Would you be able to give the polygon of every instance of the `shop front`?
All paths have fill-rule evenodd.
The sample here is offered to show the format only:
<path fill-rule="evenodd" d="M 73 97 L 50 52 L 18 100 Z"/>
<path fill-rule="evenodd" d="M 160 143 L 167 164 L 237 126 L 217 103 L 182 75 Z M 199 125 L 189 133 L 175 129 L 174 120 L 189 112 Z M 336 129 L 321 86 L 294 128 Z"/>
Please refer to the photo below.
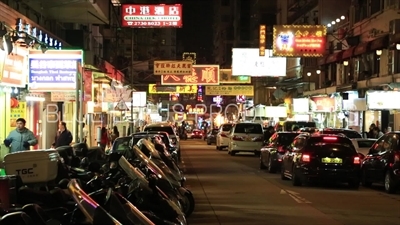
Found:
<path fill-rule="evenodd" d="M 7 137 L 10 131 L 16 127 L 16 120 L 21 117 L 26 119 L 26 102 L 21 97 L 23 92 L 25 92 L 26 76 L 26 63 L 27 53 L 26 48 L 15 46 L 10 54 L 8 54 L 8 49 L 4 45 L 0 50 L 0 121 L 1 125 L 0 134 L 0 140 L 3 145 L 3 140 Z M 3 151 L 8 149 L 2 146 L 2 152 L 1 156 L 4 156 Z M 36 134 L 38 133 L 33 130 Z"/>
<path fill-rule="evenodd" d="M 343 98 L 343 111 L 339 117 L 341 117 L 344 119 L 343 126 L 345 128 L 347 128 L 355 130 L 359 132 L 368 131 L 368 127 L 365 127 L 364 122 L 364 116 L 368 116 L 369 118 L 369 112 L 371 112 L 372 111 L 367 111 L 366 104 L 366 99 L 364 98 L 359 98 L 359 95 L 357 91 L 351 91 L 347 92 L 342 96 L 346 96 L 346 98 Z"/>
<path fill-rule="evenodd" d="M 396 114 L 399 109 L 400 111 L 400 91 L 368 91 L 366 94 L 366 103 L 367 109 L 364 122 L 365 127 L 367 128 L 373 123 L 384 131 L 388 131 L 398 129 L 400 125 L 398 120 L 390 121 L 390 114 Z"/>
<path fill-rule="evenodd" d="M 342 112 L 341 111 L 342 100 L 340 96 L 334 95 L 329 96 L 316 96 L 310 97 L 310 107 L 312 119 L 316 122 L 317 128 L 338 128 L 342 127 L 343 122 L 341 118 L 338 117 L 338 112 Z"/>
<path fill-rule="evenodd" d="M 294 121 L 310 121 L 310 102 L 309 98 L 293 98 L 292 103 L 292 108 L 291 113 L 292 111 L 291 117 L 287 119 L 289 120 Z"/>

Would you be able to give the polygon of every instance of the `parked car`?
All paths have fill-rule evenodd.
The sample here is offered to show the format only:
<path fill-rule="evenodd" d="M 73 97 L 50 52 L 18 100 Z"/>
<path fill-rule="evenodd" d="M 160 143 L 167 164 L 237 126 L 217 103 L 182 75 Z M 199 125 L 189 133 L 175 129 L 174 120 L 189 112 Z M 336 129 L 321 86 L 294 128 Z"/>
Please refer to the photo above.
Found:
<path fill-rule="evenodd" d="M 312 135 L 301 133 L 294 140 L 283 157 L 281 176 L 281 180 L 291 179 L 294 186 L 298 186 L 310 181 L 331 181 L 344 182 L 348 183 L 351 188 L 359 188 L 360 182 L 361 160 L 350 139 L 342 135 L 338 135 L 316 134 Z"/>
<path fill-rule="evenodd" d="M 372 146 L 375 144 L 376 140 L 377 139 L 375 139 L 358 138 L 354 139 L 351 139 L 354 146 L 357 151 L 362 154 L 363 158 L 367 155 Z"/>
<path fill-rule="evenodd" d="M 393 132 L 387 133 L 378 139 L 374 145 L 370 149 L 362 163 L 362 176 L 361 181 L 362 185 L 367 187 L 372 185 L 374 183 L 383 183 L 386 193 L 394 193 L 400 189 L 400 175 L 399 171 L 400 167 L 400 131 Z"/>
<path fill-rule="evenodd" d="M 285 153 L 286 153 L 286 149 L 290 146 L 294 139 L 300 133 L 290 132 L 275 132 L 267 142 L 265 146 L 261 148 L 260 161 L 260 169 L 264 169 L 268 168 L 268 172 L 273 173 L 281 169 L 282 165 L 282 159 Z"/>
<path fill-rule="evenodd" d="M 207 140 L 207 144 L 210 145 L 214 143 L 216 143 L 216 137 L 219 132 L 219 129 L 212 129 L 212 130 L 208 132 L 206 142 Z"/>
<path fill-rule="evenodd" d="M 233 126 L 233 124 L 226 123 L 228 124 L 222 124 L 220 127 L 218 135 L 217 133 L 216 142 L 216 149 L 218 150 L 222 150 L 223 148 L 227 148 L 229 145 L 229 138 L 228 136 Z"/>
<path fill-rule="evenodd" d="M 238 123 L 233 126 L 229 135 L 229 140 L 228 153 L 232 156 L 239 152 L 252 152 L 259 157 L 260 153 L 260 150 L 263 144 L 264 136 L 263 128 L 261 124 L 257 123 L 247 122 L 241 122 L 243 123 Z"/>

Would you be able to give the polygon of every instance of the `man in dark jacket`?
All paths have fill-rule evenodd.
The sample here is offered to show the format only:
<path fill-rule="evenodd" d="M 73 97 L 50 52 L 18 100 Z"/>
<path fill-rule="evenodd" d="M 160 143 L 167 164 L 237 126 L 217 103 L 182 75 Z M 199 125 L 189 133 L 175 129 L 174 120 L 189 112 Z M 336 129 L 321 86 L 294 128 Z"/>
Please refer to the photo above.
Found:
<path fill-rule="evenodd" d="M 73 139 L 71 132 L 68 130 L 67 129 L 66 124 L 65 122 L 61 122 L 59 125 L 59 130 L 56 137 L 55 136 L 55 141 L 53 144 L 54 148 L 60 147 L 61 146 L 66 146 L 70 145 Z"/>

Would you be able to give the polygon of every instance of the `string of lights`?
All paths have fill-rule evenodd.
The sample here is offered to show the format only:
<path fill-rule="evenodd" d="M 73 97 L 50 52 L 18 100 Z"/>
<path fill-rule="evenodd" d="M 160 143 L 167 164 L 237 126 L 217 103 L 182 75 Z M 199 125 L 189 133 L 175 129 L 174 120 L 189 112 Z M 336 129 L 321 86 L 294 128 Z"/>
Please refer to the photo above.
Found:
<path fill-rule="evenodd" d="M 346 17 L 342 15 L 341 17 L 336 19 L 337 20 L 334 20 L 330 23 L 327 24 L 327 27 L 331 27 L 341 22 L 342 20 L 343 22 L 346 18 Z"/>

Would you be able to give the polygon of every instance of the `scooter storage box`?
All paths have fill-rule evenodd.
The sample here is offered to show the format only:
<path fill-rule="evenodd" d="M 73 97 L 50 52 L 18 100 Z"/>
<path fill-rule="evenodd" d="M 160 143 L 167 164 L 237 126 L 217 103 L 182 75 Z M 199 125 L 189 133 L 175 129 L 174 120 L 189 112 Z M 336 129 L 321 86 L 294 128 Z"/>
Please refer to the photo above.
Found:
<path fill-rule="evenodd" d="M 53 180 L 57 177 L 58 171 L 58 164 L 60 157 L 56 150 L 34 150 L 30 151 L 25 151 L 14 153 L 7 154 L 4 158 L 4 164 L 5 170 L 7 175 L 19 175 L 24 183 L 38 183 L 47 182 Z"/>

